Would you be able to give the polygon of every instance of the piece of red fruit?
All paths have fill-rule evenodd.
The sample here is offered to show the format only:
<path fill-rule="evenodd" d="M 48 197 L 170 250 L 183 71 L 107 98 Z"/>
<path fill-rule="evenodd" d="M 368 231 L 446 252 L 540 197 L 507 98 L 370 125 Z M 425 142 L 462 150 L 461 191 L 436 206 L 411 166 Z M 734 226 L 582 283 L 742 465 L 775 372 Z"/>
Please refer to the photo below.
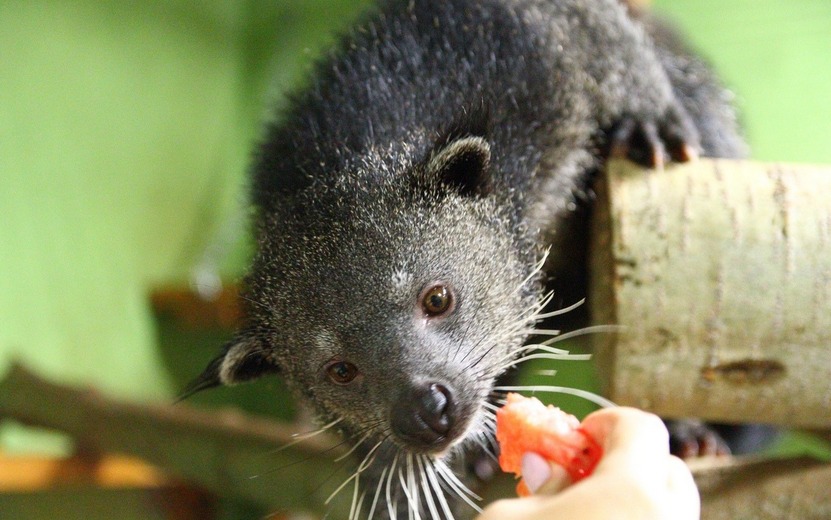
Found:
<path fill-rule="evenodd" d="M 591 474 L 602 455 L 602 447 L 581 428 L 577 418 L 551 405 L 546 406 L 536 398 L 527 398 L 515 393 L 508 393 L 506 405 L 496 411 L 496 437 L 500 447 L 499 463 L 502 470 L 521 476 L 521 460 L 524 453 L 533 452 L 565 468 L 573 483 Z M 517 493 L 522 497 L 530 494 L 523 480 L 517 485 Z"/>

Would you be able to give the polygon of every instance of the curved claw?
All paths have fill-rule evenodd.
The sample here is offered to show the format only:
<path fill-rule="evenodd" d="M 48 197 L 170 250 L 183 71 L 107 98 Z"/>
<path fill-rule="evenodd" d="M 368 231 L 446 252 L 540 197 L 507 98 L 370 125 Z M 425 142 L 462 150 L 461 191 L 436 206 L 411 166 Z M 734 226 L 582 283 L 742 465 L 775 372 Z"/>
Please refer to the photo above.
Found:
<path fill-rule="evenodd" d="M 698 159 L 699 138 L 698 133 L 687 113 L 680 107 L 674 106 L 668 109 L 661 121 L 640 118 L 633 116 L 624 116 L 611 131 L 609 138 L 609 156 L 627 158 L 648 167 L 662 169 L 667 159 L 679 162 L 686 162 Z"/>
<path fill-rule="evenodd" d="M 670 449 L 671 453 L 683 459 L 688 459 L 705 456 L 723 456 L 730 455 L 731 451 L 724 439 L 714 430 L 707 425 L 696 421 L 672 421 L 667 423 L 670 434 Z"/>
<path fill-rule="evenodd" d="M 649 155 L 649 166 L 658 169 L 663 169 L 667 150 L 659 134 L 659 130 L 657 126 L 654 122 L 645 122 L 641 124 L 641 129 L 648 147 L 647 149 L 651 151 Z"/>

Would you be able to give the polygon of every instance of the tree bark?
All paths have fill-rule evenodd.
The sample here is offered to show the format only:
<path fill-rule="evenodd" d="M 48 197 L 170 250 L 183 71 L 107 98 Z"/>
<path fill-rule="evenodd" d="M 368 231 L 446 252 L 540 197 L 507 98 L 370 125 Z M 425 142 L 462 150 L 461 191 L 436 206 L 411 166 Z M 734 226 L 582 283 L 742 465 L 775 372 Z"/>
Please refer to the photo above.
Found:
<path fill-rule="evenodd" d="M 695 460 L 690 463 L 702 500 L 701 520 L 822 520 L 831 518 L 831 501 L 828 493 L 831 488 L 831 464 L 804 457 L 779 459 L 749 458 L 738 459 L 724 458 Z"/>
<path fill-rule="evenodd" d="M 769 423 L 826 430 L 831 428 L 831 168 L 710 160 L 648 172 L 624 162 L 612 162 L 598 186 L 598 196 L 591 240 L 590 303 L 594 322 L 620 324 L 621 332 L 599 340 L 597 358 L 607 396 L 617 403 L 648 409 L 666 417 L 698 417 L 712 421 Z"/>
<path fill-rule="evenodd" d="M 40 378 L 18 365 L 14 365 L 0 383 L 0 418 L 11 418 L 27 424 L 63 431 L 74 439 L 82 453 L 116 453 L 136 456 L 219 495 L 243 498 L 265 506 L 285 510 L 324 511 L 323 503 L 329 493 L 349 476 L 353 465 L 333 462 L 346 451 L 340 440 L 325 434 L 312 437 L 294 445 L 295 434 L 310 430 L 308 425 L 289 425 L 261 418 L 254 418 L 233 410 L 201 411 L 183 404 L 169 405 L 141 405 L 108 398 L 93 390 L 76 388 L 55 384 Z M 350 487 L 339 495 L 333 507 L 348 507 L 351 491 Z"/>

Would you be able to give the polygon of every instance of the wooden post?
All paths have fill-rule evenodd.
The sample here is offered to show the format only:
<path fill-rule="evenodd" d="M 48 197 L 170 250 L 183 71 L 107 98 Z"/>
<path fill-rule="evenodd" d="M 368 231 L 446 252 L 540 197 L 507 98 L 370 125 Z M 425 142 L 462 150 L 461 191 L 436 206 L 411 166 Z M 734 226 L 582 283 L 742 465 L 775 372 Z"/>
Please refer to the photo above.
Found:
<path fill-rule="evenodd" d="M 598 200 L 592 234 L 590 303 L 594 322 L 621 324 L 622 333 L 599 340 L 597 358 L 607 394 L 615 402 L 644 408 L 668 417 L 695 417 L 726 422 L 760 422 L 819 429 L 831 429 L 831 168 L 704 160 L 649 173 L 625 162 L 613 162 L 598 187 Z"/>

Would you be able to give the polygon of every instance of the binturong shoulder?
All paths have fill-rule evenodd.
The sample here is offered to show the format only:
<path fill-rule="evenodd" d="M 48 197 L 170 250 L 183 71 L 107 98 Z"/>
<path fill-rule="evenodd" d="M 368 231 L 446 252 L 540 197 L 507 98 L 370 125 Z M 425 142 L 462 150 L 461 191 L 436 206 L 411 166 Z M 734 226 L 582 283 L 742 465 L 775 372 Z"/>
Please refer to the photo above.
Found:
<path fill-rule="evenodd" d="M 255 165 L 251 197 L 257 207 L 269 210 L 277 199 L 315 183 L 332 182 L 338 175 L 390 171 L 399 165 L 424 159 L 452 125 L 481 127 L 490 124 L 489 142 L 499 180 L 522 193 L 533 188 L 533 177 L 542 160 L 557 167 L 557 186 L 563 206 L 571 196 L 572 181 L 598 160 L 588 147 L 600 132 L 611 127 L 625 113 L 659 119 L 666 113 L 671 96 L 668 81 L 651 42 L 615 0 L 480 0 L 386 0 L 370 11 L 318 61 L 307 83 L 291 96 L 287 107 L 267 128 Z M 697 145 L 694 128 L 688 140 Z"/>
<path fill-rule="evenodd" d="M 488 51 L 489 37 L 477 44 L 478 50 L 469 48 L 485 32 L 492 36 L 496 31 L 494 25 L 517 24 L 504 2 L 469 2 L 426 0 L 387 0 L 374 7 L 317 62 L 307 84 L 290 96 L 287 107 L 268 127 L 256 159 L 251 197 L 257 207 L 267 210 L 274 207 L 274 201 L 315 184 L 334 183 L 340 176 L 344 186 L 357 186 L 362 177 L 377 177 L 423 161 L 437 150 L 438 145 L 459 137 L 485 135 L 492 120 L 491 108 L 496 89 L 493 76 L 507 75 L 507 65 L 497 63 L 502 57 Z M 517 38 L 516 44 L 523 45 L 525 38 Z M 523 55 L 519 48 L 511 55 Z"/>

